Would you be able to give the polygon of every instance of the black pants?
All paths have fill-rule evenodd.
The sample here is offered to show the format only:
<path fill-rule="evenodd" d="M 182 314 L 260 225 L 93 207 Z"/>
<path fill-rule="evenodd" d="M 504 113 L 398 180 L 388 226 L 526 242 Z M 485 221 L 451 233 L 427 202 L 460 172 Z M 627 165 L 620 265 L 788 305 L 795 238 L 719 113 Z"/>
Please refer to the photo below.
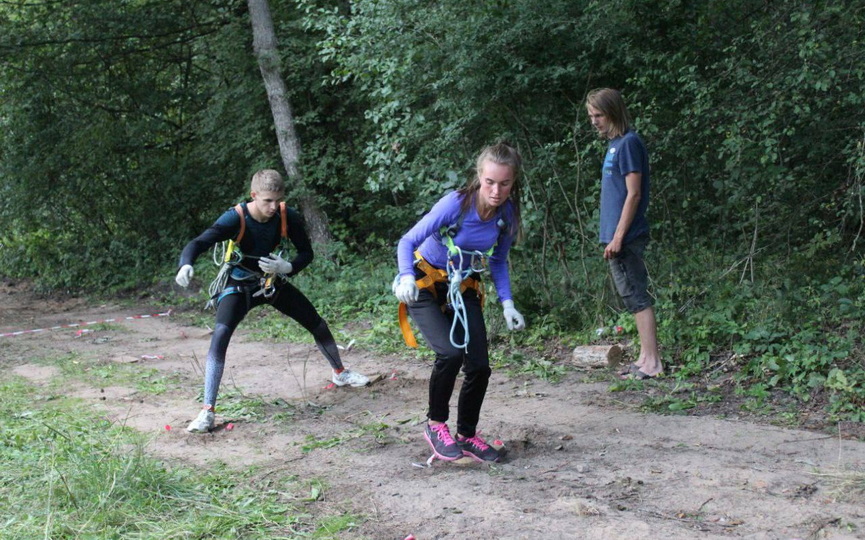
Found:
<path fill-rule="evenodd" d="M 489 361 L 486 330 L 479 298 L 474 290 L 470 289 L 463 293 L 469 329 L 469 343 L 467 349 L 457 348 L 450 343 L 450 333 L 454 314 L 452 310 L 442 311 L 441 306 L 446 298 L 446 285 L 441 283 L 437 284 L 437 297 L 427 290 L 420 291 L 418 300 L 408 306 L 409 313 L 430 347 L 435 352 L 436 358 L 429 384 L 429 404 L 428 419 L 445 423 L 449 416 L 449 403 L 460 368 L 465 372 L 465 378 L 459 396 L 457 422 L 457 433 L 467 437 L 475 436 L 481 408 L 485 397 L 491 372 Z M 464 332 L 459 324 L 453 336 L 458 344 L 464 341 Z"/>
<path fill-rule="evenodd" d="M 307 330 L 311 332 L 318 326 L 322 319 L 315 308 L 305 295 L 289 282 L 279 284 L 277 290 L 270 299 L 262 295 L 252 296 L 258 289 L 257 284 L 248 285 L 234 280 L 229 280 L 227 287 L 241 287 L 241 292 L 227 295 L 220 300 L 217 307 L 216 324 L 224 324 L 233 330 L 237 327 L 251 309 L 264 304 L 270 304 L 279 311 L 295 320 Z"/>
<path fill-rule="evenodd" d="M 264 304 L 270 304 L 279 311 L 295 320 L 313 335 L 317 347 L 335 371 L 343 367 L 337 346 L 327 324 L 306 296 L 289 282 L 279 284 L 274 296 L 268 299 L 262 295 L 253 296 L 257 288 L 254 283 L 249 289 L 244 283 L 229 279 L 228 287 L 240 287 L 240 291 L 224 296 L 218 303 L 215 326 L 205 368 L 205 382 L 204 403 L 215 407 L 216 399 L 224 368 L 227 348 L 234 331 L 250 310 Z"/>

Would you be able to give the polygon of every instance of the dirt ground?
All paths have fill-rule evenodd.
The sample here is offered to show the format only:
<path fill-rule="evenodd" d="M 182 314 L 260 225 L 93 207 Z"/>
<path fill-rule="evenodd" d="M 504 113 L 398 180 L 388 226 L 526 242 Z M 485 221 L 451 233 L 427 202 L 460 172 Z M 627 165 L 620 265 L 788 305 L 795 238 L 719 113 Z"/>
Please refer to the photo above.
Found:
<path fill-rule="evenodd" d="M 143 371 L 155 370 L 171 382 L 161 394 L 123 386 L 102 386 L 100 377 L 84 376 L 67 392 L 101 409 L 108 418 L 150 434 L 149 453 L 168 462 L 232 468 L 260 467 L 262 487 L 275 472 L 324 481 L 323 497 L 305 509 L 317 517 L 346 512 L 361 514 L 365 520 L 339 538 L 403 539 L 412 534 L 419 540 L 461 538 L 484 539 L 596 539 L 741 537 L 763 539 L 865 538 L 865 506 L 861 494 L 839 488 L 837 478 L 865 471 L 865 443 L 850 437 L 714 417 L 646 414 L 606 396 L 610 381 L 589 383 L 584 375 L 572 369 L 556 384 L 494 372 L 482 415 L 484 436 L 503 441 L 506 453 L 500 465 L 434 463 L 432 467 L 423 466 L 430 453 L 422 435 L 430 364 L 410 357 L 382 356 L 354 347 L 343 355 L 348 366 L 381 379 L 365 389 L 328 388 L 329 369 L 313 345 L 253 341 L 242 325 L 231 345 L 221 391 L 266 402 L 263 418 L 217 415 L 217 430 L 207 435 L 189 435 L 184 429 L 198 412 L 204 360 L 210 339 L 207 329 L 186 325 L 176 316 L 124 320 L 128 316 L 165 312 L 170 306 L 89 305 L 82 300 L 36 300 L 24 286 L 8 282 L 0 285 L 0 333 L 116 318 L 113 327 L 81 326 L 0 338 L 0 367 L 43 386 L 61 374 L 38 359 L 69 353 L 103 364 L 133 364 Z"/>

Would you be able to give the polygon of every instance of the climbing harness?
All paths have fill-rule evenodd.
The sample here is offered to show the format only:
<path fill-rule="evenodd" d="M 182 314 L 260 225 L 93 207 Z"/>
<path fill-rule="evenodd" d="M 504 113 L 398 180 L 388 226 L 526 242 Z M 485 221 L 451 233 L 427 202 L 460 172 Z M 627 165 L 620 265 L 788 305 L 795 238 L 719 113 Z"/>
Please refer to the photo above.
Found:
<path fill-rule="evenodd" d="M 237 204 L 233 208 L 240 218 L 240 229 L 236 238 L 221 243 L 214 247 L 213 255 L 214 263 L 220 266 L 217 276 L 210 284 L 208 292 L 210 298 L 205 307 L 209 308 L 214 307 L 227 295 L 237 293 L 246 292 L 247 287 L 226 287 L 229 277 L 239 281 L 249 281 L 258 277 L 259 285 L 258 290 L 252 294 L 253 297 L 262 296 L 269 300 L 276 292 L 276 274 L 270 273 L 261 274 L 244 267 L 240 263 L 245 259 L 259 259 L 259 257 L 243 254 L 240 249 L 240 243 L 246 231 L 245 215 L 241 204 Z M 281 239 L 285 241 L 288 237 L 288 227 L 286 206 L 285 202 L 280 202 L 279 208 L 281 221 L 280 228 Z M 282 257 L 286 250 L 280 250 L 277 254 Z"/>
<path fill-rule="evenodd" d="M 449 261 L 445 270 L 430 265 L 421 255 L 419 251 L 415 251 L 415 267 L 426 275 L 416 281 L 417 288 L 429 290 L 433 296 L 437 298 L 436 283 L 447 283 L 446 301 L 441 306 L 442 310 L 453 309 L 454 315 L 449 334 L 450 343 L 456 348 L 467 349 L 470 338 L 468 327 L 468 318 L 463 293 L 469 289 L 475 290 L 479 298 L 482 310 L 484 306 L 485 292 L 479 277 L 487 268 L 487 261 L 498 244 L 499 239 L 486 251 L 461 250 L 453 241 L 462 224 L 466 214 L 462 213 L 455 224 L 441 227 L 440 231 L 442 244 L 447 248 Z M 399 324 L 407 346 L 417 349 L 417 342 L 411 330 L 408 319 L 408 306 L 401 302 L 398 311 Z M 496 224 L 499 229 L 499 238 L 508 227 L 498 212 Z M 462 327 L 464 339 L 460 344 L 455 338 L 458 327 Z M 464 268 L 466 257 L 470 257 L 469 264 Z M 395 283 L 400 279 L 397 275 Z"/>
<path fill-rule="evenodd" d="M 457 320 L 461 323 L 467 322 L 464 301 L 462 295 L 466 290 L 471 289 L 475 291 L 483 309 L 485 297 L 484 287 L 479 278 L 474 276 L 486 269 L 473 262 L 471 268 L 467 269 L 465 277 L 458 279 L 460 272 L 453 269 L 450 263 L 448 270 L 439 269 L 428 263 L 421 255 L 419 251 L 415 251 L 415 267 L 424 273 L 423 277 L 416 279 L 416 284 L 419 289 L 426 289 L 432 294 L 434 298 L 438 299 L 437 284 L 447 284 L 446 302 L 441 302 L 441 308 L 443 312 L 449 309 L 453 309 L 454 303 L 462 310 L 460 315 L 455 315 L 450 334 L 452 343 L 455 347 L 466 348 L 468 341 L 468 333 L 464 345 L 455 344 L 453 338 Z M 399 306 L 398 315 L 399 323 L 406 345 L 412 348 L 417 348 L 417 342 L 409 323 L 407 305 L 401 302 Z M 397 275 L 395 283 L 400 279 Z M 481 252 L 472 252 L 479 255 Z"/>

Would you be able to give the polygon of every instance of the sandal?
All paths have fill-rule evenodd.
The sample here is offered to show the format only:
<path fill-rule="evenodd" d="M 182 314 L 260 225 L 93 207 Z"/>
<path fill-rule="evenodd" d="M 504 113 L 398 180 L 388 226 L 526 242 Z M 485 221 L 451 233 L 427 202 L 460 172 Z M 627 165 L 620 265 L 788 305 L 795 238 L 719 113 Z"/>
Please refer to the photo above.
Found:
<path fill-rule="evenodd" d="M 650 375 L 643 372 L 639 369 L 637 370 L 622 376 L 621 377 L 622 380 L 644 380 L 653 379 L 661 375 L 661 373 L 654 375 Z"/>
<path fill-rule="evenodd" d="M 618 374 L 621 376 L 627 376 L 636 372 L 640 369 L 636 364 L 631 363 L 625 366 L 619 370 Z"/>

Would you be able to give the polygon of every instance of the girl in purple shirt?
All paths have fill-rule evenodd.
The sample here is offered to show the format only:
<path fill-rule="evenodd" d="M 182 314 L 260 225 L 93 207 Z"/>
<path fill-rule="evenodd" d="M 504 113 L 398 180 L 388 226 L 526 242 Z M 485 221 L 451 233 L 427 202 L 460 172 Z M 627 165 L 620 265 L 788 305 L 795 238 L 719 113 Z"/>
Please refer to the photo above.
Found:
<path fill-rule="evenodd" d="M 472 253 L 480 252 L 488 257 L 488 268 L 502 304 L 504 317 L 509 330 L 521 330 L 525 325 L 523 316 L 515 309 L 511 293 L 507 257 L 519 227 L 520 216 L 519 189 L 520 153 L 503 142 L 484 148 L 477 160 L 477 174 L 464 188 L 446 195 L 401 238 L 397 249 L 399 274 L 393 288 L 398 299 L 408 307 L 408 312 L 436 356 L 429 384 L 429 412 L 424 434 L 436 457 L 450 462 L 466 455 L 480 461 L 498 461 L 499 453 L 478 436 L 477 426 L 490 375 L 486 330 L 481 305 L 482 286 L 479 273 L 472 271 Z M 450 398 L 461 366 L 466 375 L 459 395 L 456 440 L 451 436 L 447 424 Z M 450 263 L 459 271 L 462 284 L 459 302 L 462 309 L 457 311 L 447 304 L 448 282 L 444 277 Z M 464 318 L 464 325 L 454 325 L 454 317 Z M 461 258 L 452 247 L 465 253 Z"/>

